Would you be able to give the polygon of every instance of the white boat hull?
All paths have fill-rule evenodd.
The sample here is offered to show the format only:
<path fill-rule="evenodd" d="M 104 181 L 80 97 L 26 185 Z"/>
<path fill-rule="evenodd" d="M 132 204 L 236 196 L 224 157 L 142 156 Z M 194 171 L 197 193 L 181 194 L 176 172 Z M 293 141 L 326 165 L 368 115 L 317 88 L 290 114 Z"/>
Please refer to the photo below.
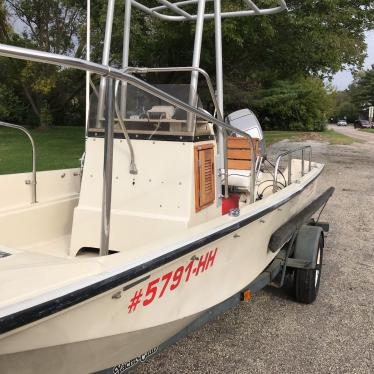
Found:
<path fill-rule="evenodd" d="M 316 179 L 321 171 L 322 167 L 301 185 L 292 187 L 296 192 L 287 195 L 287 188 L 278 194 L 279 198 L 270 203 L 269 208 L 250 213 L 242 212 L 242 219 L 233 218 L 233 224 L 222 229 L 217 240 L 213 240 L 218 234 L 209 234 L 211 238 L 210 242 L 155 268 L 148 264 L 143 266 L 151 266 L 151 270 L 118 285 L 72 306 L 8 332 L 0 336 L 0 373 L 41 373 L 45 372 L 64 373 L 95 372 L 125 362 L 149 350 L 158 346 L 184 328 L 204 311 L 234 295 L 253 281 L 277 255 L 267 249 L 271 234 L 314 199 L 316 188 Z M 153 287 L 157 288 L 153 296 Z"/>

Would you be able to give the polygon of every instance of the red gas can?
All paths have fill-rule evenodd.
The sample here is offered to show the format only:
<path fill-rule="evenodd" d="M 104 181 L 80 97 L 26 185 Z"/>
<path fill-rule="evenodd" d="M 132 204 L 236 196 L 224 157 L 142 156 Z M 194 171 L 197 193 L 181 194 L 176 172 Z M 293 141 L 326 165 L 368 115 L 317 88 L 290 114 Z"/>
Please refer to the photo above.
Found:
<path fill-rule="evenodd" d="M 227 198 L 222 198 L 222 215 L 228 214 L 231 209 L 239 208 L 239 204 L 240 196 L 239 194 L 232 194 Z"/>

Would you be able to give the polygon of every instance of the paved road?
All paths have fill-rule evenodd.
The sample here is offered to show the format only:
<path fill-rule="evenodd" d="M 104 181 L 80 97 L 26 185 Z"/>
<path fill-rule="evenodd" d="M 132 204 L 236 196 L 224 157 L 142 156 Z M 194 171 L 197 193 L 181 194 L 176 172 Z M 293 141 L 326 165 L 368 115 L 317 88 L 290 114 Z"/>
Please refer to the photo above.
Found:
<path fill-rule="evenodd" d="M 307 306 L 296 303 L 279 290 L 268 288 L 258 293 L 250 303 L 243 303 L 231 310 L 147 363 L 134 370 L 136 374 L 161 373 L 288 373 L 331 373 L 368 374 L 374 372 L 374 186 L 374 147 L 369 143 L 356 143 L 350 146 L 331 146 L 314 142 L 314 158 L 327 163 L 326 169 L 321 179 L 321 190 L 332 185 L 336 187 L 336 192 L 324 211 L 322 219 L 331 222 L 331 230 L 327 237 L 322 280 L 319 297 L 315 303 Z M 352 133 L 354 129 L 344 128 L 341 132 Z M 280 149 L 287 145 L 282 143 Z"/>
<path fill-rule="evenodd" d="M 344 127 L 336 126 L 331 124 L 330 128 L 331 128 L 335 131 L 351 137 L 371 144 L 374 144 L 374 132 L 372 133 L 361 131 L 350 126 Z"/>

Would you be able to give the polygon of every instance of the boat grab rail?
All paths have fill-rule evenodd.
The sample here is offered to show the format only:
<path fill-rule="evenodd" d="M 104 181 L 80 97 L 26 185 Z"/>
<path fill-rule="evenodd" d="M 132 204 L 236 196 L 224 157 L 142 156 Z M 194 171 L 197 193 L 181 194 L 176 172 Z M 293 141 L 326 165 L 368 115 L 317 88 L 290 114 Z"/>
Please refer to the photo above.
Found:
<path fill-rule="evenodd" d="M 104 77 L 127 82 L 138 88 L 187 112 L 193 114 L 210 122 L 221 128 L 230 131 L 247 138 L 251 148 L 252 160 L 256 160 L 256 152 L 253 138 L 248 134 L 226 123 L 199 109 L 194 107 L 130 74 L 124 72 L 119 69 L 85 60 L 77 58 L 46 52 L 8 45 L 0 44 L 0 55 L 6 57 L 56 65 L 72 68 L 98 74 Z M 255 164 L 253 161 L 251 167 L 250 192 L 250 203 L 255 202 L 255 185 L 256 181 Z"/>
<path fill-rule="evenodd" d="M 173 72 L 189 72 L 196 71 L 202 75 L 205 79 L 207 83 L 208 87 L 217 115 L 220 120 L 224 120 L 220 110 L 214 91 L 213 85 L 209 75 L 205 70 L 197 67 L 162 67 L 158 68 L 136 67 L 128 67 L 122 70 L 125 73 L 134 74 L 160 73 Z M 115 109 L 116 115 L 122 131 L 127 142 L 130 152 L 130 174 L 137 174 L 137 169 L 135 161 L 135 156 L 133 148 L 130 137 L 128 133 L 124 122 L 121 115 L 119 106 L 118 101 L 118 90 L 120 81 L 116 80 L 115 85 Z M 91 84 L 97 97 L 99 96 L 96 88 L 91 79 Z M 229 181 L 225 181 L 226 185 Z"/>
<path fill-rule="evenodd" d="M 292 162 L 293 158 L 292 155 L 297 152 L 301 151 L 301 176 L 303 177 L 305 174 L 305 151 L 307 150 L 309 151 L 308 166 L 308 171 L 311 172 L 312 147 L 310 145 L 306 145 L 290 150 L 286 151 L 278 155 L 275 165 L 274 173 L 273 192 L 277 192 L 278 188 L 278 178 L 280 163 L 282 159 L 286 156 L 288 156 L 288 168 L 287 185 L 290 185 L 292 182 Z"/>
<path fill-rule="evenodd" d="M 26 134 L 30 141 L 32 148 L 32 177 L 31 181 L 26 179 L 25 183 L 31 185 L 32 191 L 31 203 L 33 204 L 37 202 L 36 181 L 36 148 L 34 140 L 30 132 L 24 127 L 19 125 L 11 124 L 6 122 L 0 121 L 0 126 L 3 127 L 15 129 L 19 130 L 25 134 Z"/>
<path fill-rule="evenodd" d="M 135 175 L 138 173 L 135 161 L 135 155 L 131 140 L 126 128 L 125 124 L 121 115 L 120 110 L 118 103 L 118 90 L 120 81 L 116 80 L 115 83 L 114 95 L 115 111 L 119 123 L 122 131 L 127 142 L 130 152 L 130 171 L 129 169 L 130 174 Z"/>

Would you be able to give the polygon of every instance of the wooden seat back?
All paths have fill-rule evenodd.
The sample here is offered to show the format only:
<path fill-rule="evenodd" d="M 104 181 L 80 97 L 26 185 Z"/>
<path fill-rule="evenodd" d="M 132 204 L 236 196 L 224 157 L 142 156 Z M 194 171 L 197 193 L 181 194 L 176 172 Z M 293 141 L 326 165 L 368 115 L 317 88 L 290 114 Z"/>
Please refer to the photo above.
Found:
<path fill-rule="evenodd" d="M 227 153 L 228 161 L 228 169 L 246 170 L 250 170 L 252 165 L 252 153 L 250 144 L 247 138 L 241 137 L 228 137 L 228 149 Z M 256 157 L 259 156 L 259 139 L 253 138 L 256 153 Z M 256 162 L 256 160 L 253 161 Z"/>

